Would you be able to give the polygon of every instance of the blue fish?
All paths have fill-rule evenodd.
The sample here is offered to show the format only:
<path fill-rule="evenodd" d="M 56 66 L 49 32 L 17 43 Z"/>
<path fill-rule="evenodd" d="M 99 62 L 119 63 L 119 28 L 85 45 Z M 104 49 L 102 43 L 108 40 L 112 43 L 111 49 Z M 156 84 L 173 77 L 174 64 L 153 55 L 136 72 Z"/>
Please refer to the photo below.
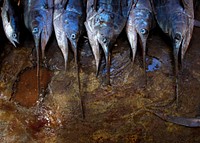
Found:
<path fill-rule="evenodd" d="M 40 58 L 39 53 L 40 49 L 39 48 L 41 47 L 42 53 L 42 57 L 43 59 L 45 55 L 44 53 L 46 45 L 52 33 L 53 29 L 53 0 L 25 0 L 23 4 L 24 8 L 24 21 L 25 25 L 29 30 L 32 34 L 35 42 L 35 46 L 37 54 L 37 68 L 38 86 L 38 91 L 40 90 L 39 83 L 39 56 Z"/>

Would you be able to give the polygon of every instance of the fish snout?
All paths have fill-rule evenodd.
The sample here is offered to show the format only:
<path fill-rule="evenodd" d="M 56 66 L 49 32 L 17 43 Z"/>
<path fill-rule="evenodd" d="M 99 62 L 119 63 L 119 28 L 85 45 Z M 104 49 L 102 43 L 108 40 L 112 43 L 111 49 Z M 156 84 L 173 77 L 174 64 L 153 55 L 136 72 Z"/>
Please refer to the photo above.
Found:
<path fill-rule="evenodd" d="M 173 40 L 174 48 L 179 49 L 180 48 L 183 37 L 181 33 L 180 32 L 176 32 L 174 35 Z"/>
<path fill-rule="evenodd" d="M 98 40 L 102 47 L 104 46 L 105 47 L 109 47 L 111 45 L 111 41 L 109 37 L 103 36 L 98 36 Z"/>
<path fill-rule="evenodd" d="M 13 31 L 13 32 L 9 37 L 10 42 L 16 47 L 16 44 L 19 44 L 19 33 Z"/>
<path fill-rule="evenodd" d="M 175 43 L 177 43 L 181 41 L 182 39 L 182 34 L 180 32 L 176 32 L 178 33 L 175 33 L 174 39 Z"/>

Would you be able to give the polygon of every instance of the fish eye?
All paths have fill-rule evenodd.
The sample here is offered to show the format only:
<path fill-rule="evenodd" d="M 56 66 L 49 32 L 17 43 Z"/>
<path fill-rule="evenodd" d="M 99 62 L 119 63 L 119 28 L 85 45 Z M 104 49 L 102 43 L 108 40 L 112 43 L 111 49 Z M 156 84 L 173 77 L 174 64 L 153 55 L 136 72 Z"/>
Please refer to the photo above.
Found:
<path fill-rule="evenodd" d="M 13 38 L 17 38 L 17 34 L 15 33 L 13 34 L 12 35 Z"/>
<path fill-rule="evenodd" d="M 72 34 L 71 37 L 71 39 L 75 40 L 76 38 L 76 34 Z"/>
<path fill-rule="evenodd" d="M 180 33 L 176 33 L 175 36 L 175 41 L 180 41 L 182 36 L 181 35 Z"/>
<path fill-rule="evenodd" d="M 68 20 L 63 21 L 67 24 L 68 24 Z"/>
<path fill-rule="evenodd" d="M 105 39 L 104 37 L 102 41 L 104 42 L 102 43 L 104 43 L 108 42 L 107 41 L 106 37 Z"/>
<path fill-rule="evenodd" d="M 114 14 L 112 14 L 110 15 L 111 19 L 114 19 Z"/>
<path fill-rule="evenodd" d="M 99 16 L 99 21 L 103 21 L 103 17 L 101 16 Z"/>
<path fill-rule="evenodd" d="M 117 30 L 118 30 L 118 26 L 116 25 L 114 25 L 114 29 Z"/>
<path fill-rule="evenodd" d="M 140 33 L 144 35 L 147 34 L 148 34 L 148 30 L 143 28 L 143 29 L 140 30 Z"/>
<path fill-rule="evenodd" d="M 39 30 L 36 26 L 34 29 L 33 27 L 32 33 L 36 34 L 37 32 L 38 34 Z"/>
<path fill-rule="evenodd" d="M 48 4 L 44 4 L 44 8 L 47 9 L 48 9 Z"/>

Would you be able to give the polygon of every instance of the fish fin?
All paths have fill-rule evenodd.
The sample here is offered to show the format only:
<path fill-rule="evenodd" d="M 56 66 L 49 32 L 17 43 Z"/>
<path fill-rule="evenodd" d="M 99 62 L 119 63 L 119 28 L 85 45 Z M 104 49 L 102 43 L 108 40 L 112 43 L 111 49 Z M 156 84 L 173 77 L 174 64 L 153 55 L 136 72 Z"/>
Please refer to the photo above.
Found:
<path fill-rule="evenodd" d="M 97 10 L 97 0 L 94 0 L 93 8 L 96 12 Z"/>
<path fill-rule="evenodd" d="M 6 17 L 9 24 L 10 22 L 10 17 L 8 9 L 6 12 Z"/>
<path fill-rule="evenodd" d="M 69 0 L 63 0 L 62 3 L 63 1 L 62 5 L 63 4 L 65 10 L 66 10 Z"/>
<path fill-rule="evenodd" d="M 154 5 L 155 7 L 155 5 L 153 0 L 150 0 L 151 7 L 154 14 L 156 15 L 156 11 Z"/>
<path fill-rule="evenodd" d="M 97 11 L 97 0 L 87 0 L 87 8 L 86 6 L 87 19 L 89 19 L 94 13 L 95 12 Z"/>
<path fill-rule="evenodd" d="M 180 0 L 180 2 L 183 6 L 184 10 L 185 8 L 186 14 L 187 14 L 192 18 L 194 18 L 194 13 L 193 0 Z"/>
<path fill-rule="evenodd" d="M 188 30 L 184 39 L 182 43 L 181 54 L 181 65 L 182 63 L 183 59 L 186 52 L 189 46 L 192 36 L 194 24 L 194 20 L 189 18 L 188 17 L 189 22 L 188 27 L 189 25 Z"/>
<path fill-rule="evenodd" d="M 87 21 L 84 23 L 85 25 L 88 36 L 89 42 L 91 46 L 93 54 L 95 58 L 96 66 L 96 74 L 97 76 L 99 71 L 100 57 L 99 44 L 96 36 L 94 32 L 89 25 L 89 21 Z"/>
<path fill-rule="evenodd" d="M 65 40 L 66 38 L 64 45 L 63 43 L 59 43 L 59 48 L 60 48 L 63 55 L 64 60 L 65 72 L 67 70 L 68 56 L 68 52 L 69 54 L 68 50 L 69 52 L 68 41 L 66 37 Z"/>
<path fill-rule="evenodd" d="M 174 116 L 170 115 L 166 115 L 163 113 L 159 111 L 160 112 L 156 111 L 149 111 L 160 118 L 165 121 L 179 125 L 185 126 L 188 127 L 200 127 L 200 120 L 199 118 L 195 118 L 181 117 Z"/>
<path fill-rule="evenodd" d="M 132 62 L 134 62 L 137 49 L 137 32 L 135 28 L 133 27 L 131 26 L 133 25 L 128 25 L 127 23 L 126 27 L 126 31 L 129 42 L 131 46 L 132 54 Z"/>
<path fill-rule="evenodd" d="M 106 79 L 105 83 L 106 85 L 110 85 L 110 61 L 111 57 L 110 56 L 109 45 L 102 45 L 103 50 L 105 55 L 106 63 Z"/>
<path fill-rule="evenodd" d="M 195 19 L 194 20 L 194 26 L 198 27 L 199 29 L 200 27 L 200 21 Z"/>

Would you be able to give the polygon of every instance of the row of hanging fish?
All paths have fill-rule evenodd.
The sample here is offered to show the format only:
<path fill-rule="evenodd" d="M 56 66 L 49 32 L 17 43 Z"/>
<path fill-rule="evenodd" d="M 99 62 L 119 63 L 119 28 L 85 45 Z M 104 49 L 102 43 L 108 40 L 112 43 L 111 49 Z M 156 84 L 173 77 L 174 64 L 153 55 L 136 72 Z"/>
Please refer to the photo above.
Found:
<path fill-rule="evenodd" d="M 101 47 L 104 53 L 106 62 L 106 79 L 105 83 L 109 85 L 110 83 L 110 74 L 111 52 L 112 47 L 120 33 L 125 29 L 131 47 L 132 55 L 132 61 L 134 61 L 138 45 L 137 42 L 138 40 L 142 46 L 144 74 L 146 78 L 146 52 L 147 50 L 146 45 L 148 36 L 150 31 L 157 23 L 164 33 L 170 37 L 172 42 L 175 68 L 174 67 L 176 89 L 175 90 L 176 99 L 178 102 L 178 77 L 179 63 L 182 64 L 184 56 L 188 48 L 192 35 L 194 24 L 200 25 L 194 18 L 194 14 L 193 1 L 189 0 L 89 0 L 85 1 L 81 0 L 24 0 L 20 2 L 23 8 L 23 17 L 26 28 L 31 32 L 34 39 L 37 56 L 37 65 L 38 89 L 40 89 L 39 64 L 40 55 L 39 52 L 41 47 L 43 59 L 45 56 L 45 48 L 54 29 L 55 34 L 58 45 L 63 55 L 65 63 L 65 70 L 67 67 L 69 45 L 72 48 L 78 73 L 78 42 L 85 26 L 89 41 L 96 63 L 96 73 L 98 74 L 101 59 L 100 48 Z M 17 3 L 11 0 L 4 0 L 1 14 L 5 33 L 7 37 L 14 46 L 19 42 L 19 35 L 17 10 L 15 8 Z M 77 74 L 79 85 L 81 84 Z"/>

